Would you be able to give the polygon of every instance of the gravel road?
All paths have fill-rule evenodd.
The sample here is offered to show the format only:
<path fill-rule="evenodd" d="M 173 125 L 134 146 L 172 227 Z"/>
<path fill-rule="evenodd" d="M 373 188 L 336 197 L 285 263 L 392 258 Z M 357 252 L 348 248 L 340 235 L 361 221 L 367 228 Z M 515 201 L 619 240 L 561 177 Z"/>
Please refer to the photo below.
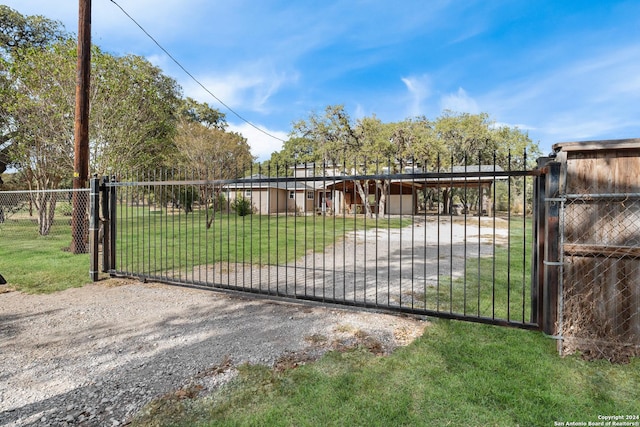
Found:
<path fill-rule="evenodd" d="M 235 371 L 233 367 L 243 363 L 274 365 L 281 359 L 302 355 L 316 357 L 339 343 L 350 343 L 367 336 L 379 343 L 384 353 L 409 342 L 422 333 L 425 322 L 419 319 L 378 313 L 292 303 L 194 289 L 112 279 L 49 295 L 28 295 L 17 292 L 0 293 L 0 426 L 116 426 L 126 424 L 134 414 L 154 398 L 196 384 L 205 392 L 230 379 Z"/>

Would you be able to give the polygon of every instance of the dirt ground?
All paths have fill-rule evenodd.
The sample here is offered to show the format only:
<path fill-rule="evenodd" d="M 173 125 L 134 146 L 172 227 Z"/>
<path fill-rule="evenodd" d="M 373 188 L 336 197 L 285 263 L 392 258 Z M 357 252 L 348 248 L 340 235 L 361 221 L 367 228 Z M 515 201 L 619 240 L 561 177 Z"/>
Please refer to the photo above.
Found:
<path fill-rule="evenodd" d="M 206 392 L 234 376 L 234 367 L 244 363 L 274 365 L 283 360 L 314 358 L 338 345 L 353 345 L 364 338 L 379 352 L 387 353 L 421 335 L 426 323 L 423 319 L 309 304 L 297 304 L 205 290 L 111 279 L 99 283 L 48 295 L 28 295 L 17 292 L 3 292 L 0 296 L 0 426 L 81 425 L 122 425 L 154 398 L 197 383 Z"/>

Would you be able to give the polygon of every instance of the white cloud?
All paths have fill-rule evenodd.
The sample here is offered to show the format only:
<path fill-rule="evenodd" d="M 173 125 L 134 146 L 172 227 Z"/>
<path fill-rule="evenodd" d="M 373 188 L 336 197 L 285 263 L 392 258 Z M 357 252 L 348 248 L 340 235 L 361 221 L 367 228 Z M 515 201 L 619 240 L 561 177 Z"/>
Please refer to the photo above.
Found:
<path fill-rule="evenodd" d="M 410 105 L 408 114 L 411 116 L 417 116 L 423 114 L 423 103 L 431 96 L 431 79 L 427 74 L 420 76 L 405 77 L 401 79 L 408 90 L 410 98 Z"/>
<path fill-rule="evenodd" d="M 366 111 L 362 104 L 358 103 L 355 108 L 354 113 L 354 118 L 356 119 L 360 119 L 365 117 L 366 115 Z"/>
<path fill-rule="evenodd" d="M 532 139 L 540 141 L 543 149 L 561 141 L 573 141 L 638 137 L 638 107 L 640 103 L 640 64 L 636 59 L 640 51 L 640 45 L 634 44 L 598 52 L 549 68 L 542 69 L 533 74 L 512 82 L 504 82 L 500 87 L 482 97 L 482 105 L 503 121 L 525 121 L 534 125 L 520 128 L 528 130 Z"/>
<path fill-rule="evenodd" d="M 283 142 L 268 135 L 262 132 L 250 125 L 246 123 L 240 125 L 229 123 L 228 130 L 240 133 L 246 138 L 251 148 L 252 155 L 256 156 L 258 161 L 268 160 L 273 152 L 281 151 Z M 285 132 L 276 130 L 270 130 L 258 125 L 259 128 L 264 130 L 270 134 L 275 136 L 283 140 L 287 140 L 289 135 Z"/>
<path fill-rule="evenodd" d="M 202 85 L 228 106 L 232 108 L 237 108 L 245 104 L 247 97 L 247 92 L 259 85 L 262 82 L 254 77 L 237 75 L 217 76 L 200 77 L 196 76 Z M 186 96 L 196 99 L 202 102 L 206 102 L 217 108 L 224 109 L 202 86 L 185 76 L 185 81 L 181 84 L 184 90 Z"/>
<path fill-rule="evenodd" d="M 477 103 L 473 98 L 469 96 L 463 88 L 459 88 L 457 92 L 449 94 L 443 96 L 440 101 L 442 110 L 450 110 L 456 112 L 475 114 L 477 114 L 481 112 Z"/>
<path fill-rule="evenodd" d="M 294 74 L 278 73 L 271 71 L 263 72 L 259 66 L 245 67 L 240 66 L 236 69 L 242 69 L 242 72 L 233 71 L 226 74 L 210 74 L 202 77 L 195 75 L 202 86 L 182 73 L 184 77 L 180 79 L 185 95 L 210 104 L 217 108 L 223 107 L 211 96 L 210 92 L 232 109 L 240 108 L 246 111 L 251 111 L 265 114 L 270 112 L 269 101 L 283 86 L 295 82 L 298 77 Z"/>

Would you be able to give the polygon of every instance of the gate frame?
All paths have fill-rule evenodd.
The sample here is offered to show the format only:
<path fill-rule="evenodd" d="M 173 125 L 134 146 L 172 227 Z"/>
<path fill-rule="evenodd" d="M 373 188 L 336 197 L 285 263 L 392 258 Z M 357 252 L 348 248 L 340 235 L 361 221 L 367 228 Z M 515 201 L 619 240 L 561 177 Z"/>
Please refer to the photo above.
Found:
<path fill-rule="evenodd" d="M 509 176 L 533 176 L 534 183 L 532 226 L 533 230 L 531 265 L 531 288 L 530 293 L 531 315 L 529 323 L 517 323 L 504 320 L 458 315 L 454 313 L 424 311 L 423 315 L 538 330 L 542 330 L 546 334 L 555 336 L 557 332 L 560 270 L 561 266 L 559 240 L 561 234 L 559 217 L 560 211 L 559 189 L 561 166 L 552 153 L 549 157 L 538 157 L 536 169 L 517 172 L 512 170 Z M 91 181 L 92 195 L 91 213 L 92 259 L 91 276 L 93 281 L 97 280 L 99 230 L 103 229 L 102 242 L 102 272 L 108 273 L 116 270 L 116 247 L 117 217 L 116 202 L 116 177 L 103 177 L 101 181 L 96 176 Z M 402 308 L 393 309 L 397 312 L 403 312 Z M 221 289 L 234 290 L 223 285 Z M 360 179 L 359 175 L 348 179 Z M 458 173 L 448 174 L 443 175 L 463 175 Z M 100 206 L 102 215 L 97 215 Z M 275 178 L 267 178 L 271 181 Z"/>

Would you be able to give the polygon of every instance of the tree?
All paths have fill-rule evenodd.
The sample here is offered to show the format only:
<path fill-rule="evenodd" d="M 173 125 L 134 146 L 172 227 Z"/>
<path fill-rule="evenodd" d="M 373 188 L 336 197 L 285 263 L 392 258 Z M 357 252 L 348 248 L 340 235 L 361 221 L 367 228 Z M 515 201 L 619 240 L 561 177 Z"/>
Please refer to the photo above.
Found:
<path fill-rule="evenodd" d="M 448 149 L 452 164 L 461 164 L 470 153 L 480 153 L 483 158 L 490 158 L 497 147 L 496 142 L 491 136 L 489 116 L 485 113 L 477 114 L 461 113 L 461 114 L 450 111 L 445 111 L 443 115 L 436 119 L 434 127 L 438 139 L 441 140 Z M 443 160 L 444 163 L 450 163 L 446 156 Z"/>
<path fill-rule="evenodd" d="M 182 117 L 192 122 L 199 123 L 209 129 L 214 128 L 220 130 L 224 130 L 228 127 L 225 114 L 205 103 L 201 103 L 189 97 L 187 97 L 181 104 L 180 110 Z"/>
<path fill-rule="evenodd" d="M 0 175 L 4 172 L 11 161 L 10 150 L 12 143 L 13 132 L 9 129 L 12 125 L 8 109 L 8 105 L 15 101 L 15 94 L 8 73 L 12 62 L 12 58 L 25 48 L 39 48 L 43 49 L 55 41 L 63 40 L 67 35 L 61 23 L 39 16 L 24 16 L 5 5 L 0 5 L 0 97 L 3 101 L 0 105 Z"/>
<path fill-rule="evenodd" d="M 334 165 L 342 164 L 346 171 L 350 169 L 355 175 L 366 171 L 366 161 L 364 164 L 364 148 L 368 137 L 374 134 L 365 132 L 354 123 L 342 105 L 326 106 L 324 114 L 312 113 L 307 120 L 300 120 L 294 124 L 293 136 L 297 136 L 303 141 L 310 141 L 315 149 L 311 158 L 317 163 L 325 165 L 329 164 Z M 354 180 L 354 185 L 363 203 L 366 215 L 372 216 L 371 208 L 368 202 L 369 181 Z"/>
<path fill-rule="evenodd" d="M 291 166 L 296 165 L 312 165 L 321 163 L 320 156 L 314 140 L 306 137 L 297 136 L 293 133 L 290 139 L 284 142 L 282 149 L 278 152 L 272 153 L 270 159 L 262 163 L 261 168 L 262 173 L 272 176 L 291 176 L 293 173 Z"/>
<path fill-rule="evenodd" d="M 15 92 L 12 90 L 10 81 L 2 70 L 7 69 L 6 62 L 3 58 L 0 58 L 0 99 L 4 100 L 4 102 L 0 102 L 0 185 L 4 184 L 1 176 L 6 170 L 11 161 L 9 153 L 9 150 L 11 146 L 11 135 L 7 129 L 10 122 L 8 111 L 8 107 L 11 103 Z"/>
<path fill-rule="evenodd" d="M 28 181 L 29 187 L 44 190 L 58 187 L 63 180 L 73 175 L 73 140 L 77 46 L 75 40 L 67 37 L 61 25 L 41 17 L 25 17 L 5 7 L 0 7 L 0 19 L 3 23 L 0 40 L 0 140 L 0 169 L 4 170 L 9 162 L 17 167 Z M 178 84 L 143 58 L 131 55 L 116 57 L 93 47 L 90 126 L 89 132 L 92 171 L 103 174 L 112 173 L 121 168 L 135 168 L 140 171 L 154 169 L 168 162 L 176 152 L 174 140 L 177 114 L 181 99 Z M 39 206 L 41 233 L 46 233 L 55 207 L 54 203 L 48 207 Z"/>
<path fill-rule="evenodd" d="M 476 164 L 494 164 L 506 170 L 516 167 L 531 167 L 531 162 L 526 160 L 524 156 L 527 152 L 530 160 L 540 153 L 537 145 L 532 142 L 528 135 L 517 128 L 513 128 L 506 126 L 497 127 L 486 113 L 474 114 L 446 111 L 433 123 L 437 138 L 448 148 L 448 154 L 440 157 L 439 167 L 444 170 L 455 165 Z M 443 193 L 443 212 L 447 214 L 454 192 L 449 188 L 444 188 Z"/>
<path fill-rule="evenodd" d="M 294 123 L 291 137 L 285 144 L 281 152 L 273 154 L 270 161 L 271 169 L 284 170 L 283 164 L 288 158 L 300 163 L 342 164 L 354 173 L 360 174 L 379 173 L 380 161 L 387 163 L 382 165 L 391 172 L 402 172 L 404 166 L 420 166 L 426 169 L 445 171 L 455 165 L 490 163 L 494 162 L 505 169 L 513 167 L 531 167 L 530 161 L 538 152 L 537 145 L 532 142 L 527 135 L 516 128 L 494 126 L 487 113 L 477 114 L 446 112 L 435 120 L 430 120 L 425 117 L 416 117 L 393 123 L 383 123 L 374 116 L 361 118 L 354 123 L 341 105 L 327 107 L 322 114 L 313 113 L 306 119 Z M 378 178 L 375 182 L 378 204 L 378 215 L 385 215 L 386 196 L 389 192 L 390 181 Z M 369 184 L 367 180 L 356 180 L 354 184 L 362 201 L 368 200 Z M 453 192 L 449 187 L 443 190 L 444 212 L 448 211 Z M 365 212 L 371 216 L 369 204 L 365 202 Z M 530 153 L 527 159 L 523 155 L 526 149 Z"/>
<path fill-rule="evenodd" d="M 181 106 L 180 89 L 177 83 L 142 57 L 131 55 L 117 57 L 104 53 L 94 46 L 92 56 L 92 82 L 90 126 L 91 166 L 95 173 L 106 174 L 125 169 L 133 169 L 144 172 L 157 169 L 170 163 L 176 151 L 174 141 L 178 118 L 176 112 Z"/>
<path fill-rule="evenodd" d="M 207 179 L 232 179 L 249 167 L 254 159 L 251 154 L 246 138 L 235 132 L 226 132 L 217 128 L 209 128 L 193 122 L 182 119 L 179 124 L 175 141 L 178 152 L 178 158 L 181 164 L 194 171 L 195 175 Z"/>
<path fill-rule="evenodd" d="M 55 42 L 68 38 L 68 35 L 63 26 L 59 21 L 54 21 L 39 15 L 29 16 L 25 16 L 5 5 L 0 5 L 0 51 L 8 52 L 12 54 L 21 49 L 27 47 L 45 47 Z"/>
<path fill-rule="evenodd" d="M 177 163 L 188 169 L 194 176 L 212 181 L 210 185 L 201 187 L 200 199 L 211 205 L 212 213 L 209 217 L 209 209 L 207 209 L 207 229 L 211 224 L 219 207 L 215 205 L 221 200 L 222 185 L 220 181 L 239 177 L 245 170 L 249 169 L 254 160 L 246 139 L 240 134 L 233 132 L 227 132 L 217 127 L 210 127 L 194 121 L 189 117 L 183 116 L 179 123 L 178 129 L 175 141 L 178 152 L 177 157 Z"/>
<path fill-rule="evenodd" d="M 11 70 L 3 69 L 3 74 L 9 75 L 12 83 L 12 98 L 2 107 L 10 115 L 5 124 L 12 141 L 10 152 L 12 160 L 25 173 L 30 189 L 44 190 L 57 188 L 61 181 L 73 171 L 73 121 L 75 82 L 67 77 L 74 74 L 74 60 L 68 61 L 74 56 L 75 46 L 68 41 L 45 48 L 25 48 L 15 57 Z M 40 234 L 46 235 L 53 221 L 56 199 L 41 192 L 36 194 L 33 201 L 39 213 Z"/>
<path fill-rule="evenodd" d="M 413 165 L 420 165 L 426 168 L 437 163 L 438 156 L 446 152 L 445 143 L 436 136 L 435 123 L 423 116 L 413 117 L 400 122 L 388 124 L 393 130 L 390 140 L 394 147 L 394 155 L 397 159 Z"/>

